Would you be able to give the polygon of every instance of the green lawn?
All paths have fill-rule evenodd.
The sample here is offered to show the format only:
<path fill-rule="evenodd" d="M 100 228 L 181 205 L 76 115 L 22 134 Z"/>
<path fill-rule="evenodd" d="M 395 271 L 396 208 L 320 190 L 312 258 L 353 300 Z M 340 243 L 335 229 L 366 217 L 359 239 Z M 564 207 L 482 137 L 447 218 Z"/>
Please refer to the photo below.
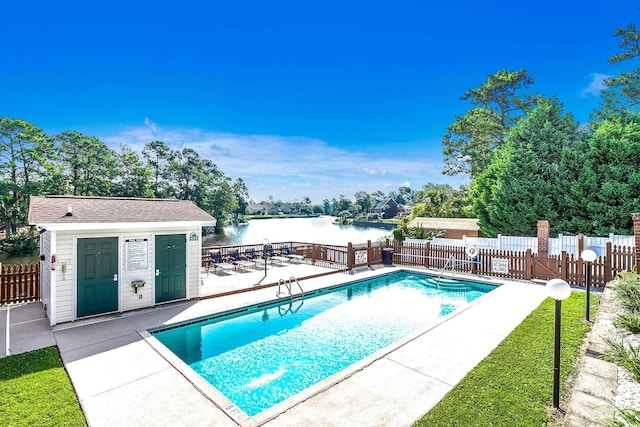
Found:
<path fill-rule="evenodd" d="M 548 298 L 535 310 L 485 359 L 464 378 L 442 401 L 420 420 L 414 426 L 499 426 L 538 427 L 548 425 L 551 420 L 553 373 L 554 301 Z M 564 393 L 564 381 L 579 361 L 580 347 L 590 327 L 584 320 L 585 310 L 585 293 L 573 292 L 570 298 L 562 302 L 561 355 L 561 393 Z M 592 307 L 591 318 L 595 317 L 599 295 L 592 294 L 591 303 Z"/>
<path fill-rule="evenodd" d="M 0 425 L 8 427 L 13 426 L 85 426 L 86 422 L 75 393 L 55 346 L 44 349 L 0 359 Z"/>

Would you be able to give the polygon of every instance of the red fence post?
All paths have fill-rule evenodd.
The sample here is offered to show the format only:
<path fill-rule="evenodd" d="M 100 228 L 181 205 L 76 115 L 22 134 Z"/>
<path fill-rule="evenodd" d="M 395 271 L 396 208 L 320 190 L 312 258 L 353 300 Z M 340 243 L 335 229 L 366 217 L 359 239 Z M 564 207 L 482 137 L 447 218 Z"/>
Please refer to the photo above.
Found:
<path fill-rule="evenodd" d="M 533 256 L 531 248 L 527 248 L 525 255 L 525 266 L 524 270 L 525 272 L 525 277 L 523 277 L 527 280 L 531 280 L 533 275 Z"/>
<path fill-rule="evenodd" d="M 425 268 L 429 268 L 430 262 L 430 250 L 431 246 L 430 243 L 432 243 L 428 240 L 425 244 L 424 253 L 424 266 Z"/>
<path fill-rule="evenodd" d="M 5 282 L 6 278 L 5 273 L 5 269 L 6 267 L 0 263 L 0 303 L 4 303 L 6 299 L 5 292 L 6 294 L 5 287 L 6 287 Z"/>
<path fill-rule="evenodd" d="M 604 276 L 603 281 L 604 279 L 603 287 L 612 280 L 612 264 L 613 260 L 612 251 L 612 242 L 608 241 L 606 244 L 606 254 L 604 258 Z"/>
<path fill-rule="evenodd" d="M 586 286 L 586 278 L 584 274 L 585 269 L 584 265 L 584 261 L 582 259 L 581 255 L 585 247 L 585 236 L 581 233 L 577 236 L 578 240 L 578 249 L 576 257 L 577 262 L 576 273 L 576 285 L 582 286 Z"/>

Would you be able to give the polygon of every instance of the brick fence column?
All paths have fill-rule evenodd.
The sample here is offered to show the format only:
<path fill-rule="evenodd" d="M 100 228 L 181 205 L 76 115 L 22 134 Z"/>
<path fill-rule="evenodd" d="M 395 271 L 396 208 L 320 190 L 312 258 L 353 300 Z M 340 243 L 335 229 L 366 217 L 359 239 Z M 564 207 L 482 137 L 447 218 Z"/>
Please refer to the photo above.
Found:
<path fill-rule="evenodd" d="M 640 213 L 633 213 L 632 215 L 633 221 L 635 241 L 635 250 L 636 268 L 636 272 L 640 275 Z"/>
<path fill-rule="evenodd" d="M 538 257 L 544 258 L 548 258 L 549 246 L 549 231 L 550 227 L 549 225 L 549 221 L 545 220 L 539 220 L 537 223 L 538 252 Z"/>

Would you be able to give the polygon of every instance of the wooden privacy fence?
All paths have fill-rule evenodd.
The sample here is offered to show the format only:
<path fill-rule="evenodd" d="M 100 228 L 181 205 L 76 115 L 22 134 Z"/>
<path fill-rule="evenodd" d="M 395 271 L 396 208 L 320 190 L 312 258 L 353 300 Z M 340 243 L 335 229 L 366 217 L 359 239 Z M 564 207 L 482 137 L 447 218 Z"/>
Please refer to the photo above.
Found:
<path fill-rule="evenodd" d="M 39 263 L 27 264 L 1 265 L 0 272 L 0 304 L 17 303 L 21 302 L 38 301 L 40 297 L 39 268 Z"/>
<path fill-rule="evenodd" d="M 539 279 L 547 280 L 547 277 L 537 276 L 534 266 L 535 255 L 530 248 L 525 251 L 506 251 L 491 249 L 478 249 L 478 256 L 472 259 L 468 256 L 464 247 L 445 245 L 433 245 L 428 241 L 424 243 L 408 242 L 410 243 L 393 242 L 393 263 L 400 265 L 417 266 L 439 270 L 442 269 L 496 277 L 528 280 Z M 591 270 L 591 284 L 598 287 L 602 287 L 620 272 L 634 270 L 636 264 L 635 249 L 631 247 L 613 245 L 609 242 L 606 246 L 605 254 L 599 257 L 592 263 L 588 265 L 581 258 L 563 251 L 560 255 L 551 255 L 545 260 L 551 265 L 557 268 L 557 276 L 572 285 L 586 286 L 586 271 L 587 265 Z"/>
<path fill-rule="evenodd" d="M 530 249 L 520 251 L 479 248 L 477 257 L 471 259 L 467 253 L 467 247 L 456 245 L 445 245 L 433 244 L 429 241 L 411 242 L 369 242 L 354 244 L 350 243 L 346 246 L 293 242 L 284 242 L 272 243 L 274 250 L 287 246 L 292 254 L 303 255 L 308 263 L 329 268 L 350 270 L 355 268 L 379 264 L 383 263 L 383 250 L 393 250 L 392 263 L 396 265 L 416 266 L 437 270 L 448 270 L 508 279 L 529 280 L 547 280 L 551 277 L 561 278 L 572 285 L 586 286 L 586 263 L 574 255 L 564 251 L 559 255 L 549 255 L 543 258 Z M 620 272 L 633 270 L 636 262 L 634 248 L 612 245 L 610 241 L 606 247 L 605 254 L 597 258 L 590 266 L 591 270 L 592 286 L 602 287 Z M 261 257 L 264 245 L 238 245 L 203 248 L 203 266 L 207 263 L 209 250 L 219 250 L 224 254 L 237 249 L 241 254 L 250 247 Z M 545 275 L 535 266 L 542 262 L 546 266 Z"/>
<path fill-rule="evenodd" d="M 477 257 L 471 260 L 465 247 L 457 245 L 436 245 L 429 242 L 390 242 L 382 243 L 369 241 L 362 244 L 349 244 L 345 246 L 296 242 L 285 242 L 271 243 L 276 252 L 287 246 L 291 254 L 304 256 L 304 262 L 328 268 L 349 270 L 355 268 L 383 263 L 383 252 L 392 250 L 392 262 L 397 265 L 416 266 L 439 270 L 448 270 L 495 277 L 528 280 L 537 279 L 546 280 L 547 278 L 537 277 L 534 266 L 537 255 L 530 249 L 523 251 L 514 251 L 479 248 Z M 0 265 L 0 304 L 36 301 L 40 299 L 40 286 L 39 263 L 21 265 Z M 633 271 L 636 264 L 635 247 L 613 245 L 608 241 L 605 252 L 589 265 L 593 286 L 602 287 L 623 271 Z M 557 267 L 557 276 L 572 285 L 585 286 L 587 264 L 578 257 L 565 251 L 558 255 L 550 255 L 545 260 L 551 267 Z M 236 249 L 242 254 L 251 248 L 259 256 L 263 256 L 264 244 L 208 247 L 202 249 L 202 265 L 206 266 L 210 259 L 209 250 L 220 250 L 224 255 Z"/>

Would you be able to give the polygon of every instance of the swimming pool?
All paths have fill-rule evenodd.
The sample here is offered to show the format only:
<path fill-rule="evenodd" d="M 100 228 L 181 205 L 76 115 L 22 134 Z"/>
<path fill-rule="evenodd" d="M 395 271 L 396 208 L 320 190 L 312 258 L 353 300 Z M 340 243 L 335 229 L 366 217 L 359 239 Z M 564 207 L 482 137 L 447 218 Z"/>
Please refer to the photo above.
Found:
<path fill-rule="evenodd" d="M 247 415 L 253 416 L 283 401 L 292 396 L 425 327 L 492 290 L 495 286 L 469 281 L 461 281 L 404 271 L 400 271 L 373 278 L 317 290 L 301 299 L 272 301 L 223 313 L 219 313 L 189 322 L 150 330 L 154 336 Z"/>

